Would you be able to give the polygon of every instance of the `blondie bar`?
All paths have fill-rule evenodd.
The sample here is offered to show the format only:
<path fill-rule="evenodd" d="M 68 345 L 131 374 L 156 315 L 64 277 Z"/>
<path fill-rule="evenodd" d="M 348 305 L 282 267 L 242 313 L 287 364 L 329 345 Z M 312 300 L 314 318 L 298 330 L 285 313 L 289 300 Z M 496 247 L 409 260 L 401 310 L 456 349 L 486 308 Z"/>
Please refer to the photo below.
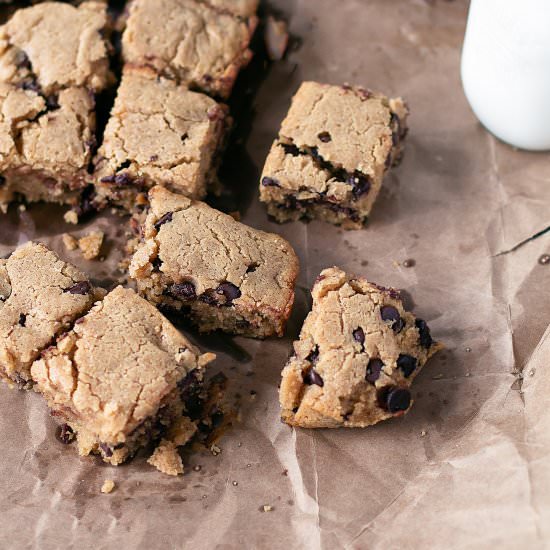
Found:
<path fill-rule="evenodd" d="M 32 363 L 57 335 L 70 328 L 74 321 L 89 310 L 97 299 L 103 295 L 102 290 L 94 288 L 86 276 L 73 266 L 63 261 L 53 252 L 41 244 L 31 242 L 20 247 L 13 252 L 8 259 L 0 260 L 0 376 L 11 385 L 16 384 L 21 387 L 31 387 L 30 367 Z"/>
<path fill-rule="evenodd" d="M 193 423 L 186 417 L 189 396 L 202 379 L 204 366 L 214 358 L 213 354 L 202 354 L 147 301 L 139 297 L 133 290 L 117 287 L 75 324 L 72 330 L 58 338 L 55 345 L 46 350 L 32 366 L 31 371 L 36 390 L 44 395 L 54 415 L 65 424 L 64 429 L 76 434 L 80 455 L 99 454 L 105 462 L 115 465 L 122 463 L 151 441 L 159 441 L 164 438 L 164 444 L 183 445 L 194 433 Z"/>
<path fill-rule="evenodd" d="M 267 203 L 268 213 L 278 221 L 318 218 L 351 229 L 360 228 L 364 224 L 380 190 L 385 172 L 401 158 L 402 143 L 407 131 L 406 120 L 409 111 L 401 98 L 393 99 L 358 87 L 325 85 L 314 82 L 304 82 L 292 100 L 292 105 L 267 158 L 260 181 L 260 200 Z"/>
<path fill-rule="evenodd" d="M 227 121 L 227 110 L 208 96 L 191 91 L 146 69 L 140 70 L 127 68 L 124 72 L 115 103 L 95 162 L 96 198 L 99 207 L 109 204 L 116 204 L 130 211 L 137 202 L 137 195 L 144 193 L 156 183 L 163 185 L 174 191 L 196 198 L 204 198 L 209 185 L 215 178 L 215 157 L 221 146 Z"/>
<path fill-rule="evenodd" d="M 299 267 L 297 258 L 290 244 L 279 236 L 251 228 L 204 204 L 172 193 L 161 187 L 154 187 L 149 194 L 151 207 L 143 228 L 143 238 L 131 261 L 130 274 L 136 281 L 139 292 L 157 306 L 174 310 L 191 319 L 202 332 L 219 329 L 232 333 L 261 338 L 276 334 L 282 336 L 285 323 L 290 314 L 294 298 L 294 286 Z"/>
<path fill-rule="evenodd" d="M 219 0 L 214 3 L 197 0 L 165 0 L 159 3 L 155 0 L 132 0 L 129 6 L 129 15 L 122 39 L 123 57 L 125 62 L 133 65 L 150 67 L 160 74 L 184 84 L 222 98 L 228 98 L 240 69 L 250 61 L 252 54 L 248 47 L 257 22 L 256 16 L 244 17 L 233 15 L 232 11 L 248 15 L 255 3 Z M 159 33 L 159 20 L 167 23 Z"/>
<path fill-rule="evenodd" d="M 412 382 L 428 359 L 442 347 L 432 339 L 427 323 L 404 310 L 398 292 L 369 283 L 363 278 L 350 276 L 337 267 L 323 270 L 312 289 L 313 307 L 305 321 L 298 341 L 294 343 L 294 353 L 283 370 L 280 397 L 283 421 L 291 425 L 311 428 L 328 427 L 365 427 L 386 419 L 404 414 L 412 404 L 410 388 Z"/>

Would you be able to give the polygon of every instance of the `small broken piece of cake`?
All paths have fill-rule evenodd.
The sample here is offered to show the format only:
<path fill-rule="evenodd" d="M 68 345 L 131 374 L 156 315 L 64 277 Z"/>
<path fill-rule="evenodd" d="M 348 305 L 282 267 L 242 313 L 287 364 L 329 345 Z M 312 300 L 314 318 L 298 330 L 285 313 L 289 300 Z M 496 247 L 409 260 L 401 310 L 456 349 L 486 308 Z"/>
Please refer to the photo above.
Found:
<path fill-rule="evenodd" d="M 283 370 L 279 396 L 282 410 L 282 420 L 290 425 L 310 428 L 365 427 L 389 418 L 403 415 L 412 405 L 410 389 L 411 383 L 431 356 L 443 347 L 433 340 L 426 322 L 404 310 L 398 291 L 369 283 L 366 279 L 349 275 L 335 267 L 323 270 L 312 288 L 313 306 L 303 325 L 299 340 L 294 343 L 294 353 Z"/>
<path fill-rule="evenodd" d="M 56 94 L 65 88 L 81 87 L 94 92 L 99 92 L 115 81 L 109 69 L 109 52 L 111 47 L 106 37 L 110 31 L 106 3 L 88 0 L 77 7 L 62 2 L 45 2 L 38 5 L 17 10 L 9 20 L 0 27 L 0 82 L 9 83 L 20 88 L 34 91 L 42 95 L 48 102 L 54 102 Z"/>
<path fill-rule="evenodd" d="M 63 90 L 51 101 L 35 91 L 0 82 L 0 210 L 5 212 L 10 202 L 21 197 L 29 202 L 44 201 L 76 205 L 83 189 L 87 186 L 90 179 L 88 169 L 95 141 L 94 135 L 95 127 L 94 100 L 85 88 L 70 88 Z"/>
<path fill-rule="evenodd" d="M 11 385 L 27 388 L 31 386 L 30 368 L 32 363 L 57 335 L 70 328 L 77 318 L 87 312 L 98 299 L 103 295 L 103 291 L 94 288 L 86 276 L 73 266 L 61 260 L 57 255 L 42 244 L 30 242 L 16 249 L 8 259 L 0 260 L 0 376 Z"/>
<path fill-rule="evenodd" d="M 280 236 L 253 229 L 204 204 L 170 192 L 162 187 L 154 187 L 149 194 L 150 208 L 142 230 L 143 237 L 131 261 L 130 276 L 136 280 L 138 291 L 155 305 L 174 311 L 188 318 L 204 332 L 220 329 L 230 333 L 262 338 L 275 334 L 281 337 L 294 300 L 294 287 L 299 268 L 298 259 L 290 244 Z"/>
<path fill-rule="evenodd" d="M 156 184 L 165 186 L 173 191 L 195 198 L 205 198 L 209 186 L 215 181 L 215 158 L 221 147 L 227 123 L 227 108 L 204 94 L 191 91 L 146 69 L 140 70 L 126 68 L 116 98 L 95 163 L 96 196 L 93 201 L 101 208 L 110 204 L 120 206 L 129 211 L 142 202 L 136 197 Z"/>
<path fill-rule="evenodd" d="M 122 52 L 125 63 L 136 66 L 153 68 L 157 73 L 193 88 L 224 99 L 228 98 L 241 68 L 247 65 L 253 55 L 248 47 L 258 19 L 250 13 L 255 6 L 254 2 L 232 2 L 228 0 L 216 0 L 212 2 L 200 0 L 165 0 L 160 3 L 156 0 L 132 0 L 129 4 L 129 13 L 122 41 Z M 159 32 L 158 21 L 170 22 Z"/>
<path fill-rule="evenodd" d="M 204 368 L 215 356 L 211 354 L 202 354 L 154 307 L 130 289 L 117 287 L 76 323 L 71 331 L 60 336 L 55 344 L 42 353 L 42 357 L 33 363 L 31 370 L 35 390 L 45 395 L 53 415 L 75 432 L 80 455 L 100 454 L 103 460 L 113 465 L 122 463 L 151 441 L 158 441 L 169 435 L 187 413 L 187 399 L 191 391 L 201 384 Z M 176 446 L 184 444 L 183 436 L 172 440 Z M 192 437 L 194 430 L 186 430 L 187 437 Z"/>
<path fill-rule="evenodd" d="M 403 142 L 407 132 L 408 108 L 401 98 L 389 99 L 383 95 L 358 87 L 329 85 L 305 81 L 293 98 L 291 107 L 266 160 L 260 183 L 260 200 L 267 204 L 268 213 L 278 222 L 315 218 L 340 225 L 346 229 L 357 229 L 363 226 L 379 193 L 385 172 L 401 158 Z"/>

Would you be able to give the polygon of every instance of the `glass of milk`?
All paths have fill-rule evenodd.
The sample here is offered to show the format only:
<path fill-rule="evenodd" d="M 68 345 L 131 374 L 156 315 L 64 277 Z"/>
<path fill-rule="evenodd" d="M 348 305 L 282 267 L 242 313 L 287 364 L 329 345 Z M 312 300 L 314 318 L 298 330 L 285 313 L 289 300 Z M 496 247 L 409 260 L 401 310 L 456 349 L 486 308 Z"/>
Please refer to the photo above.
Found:
<path fill-rule="evenodd" d="M 550 0 L 471 0 L 470 8 L 462 54 L 461 72 L 464 91 L 472 109 L 482 124 L 498 138 L 516 147 L 529 150 L 550 150 Z"/>

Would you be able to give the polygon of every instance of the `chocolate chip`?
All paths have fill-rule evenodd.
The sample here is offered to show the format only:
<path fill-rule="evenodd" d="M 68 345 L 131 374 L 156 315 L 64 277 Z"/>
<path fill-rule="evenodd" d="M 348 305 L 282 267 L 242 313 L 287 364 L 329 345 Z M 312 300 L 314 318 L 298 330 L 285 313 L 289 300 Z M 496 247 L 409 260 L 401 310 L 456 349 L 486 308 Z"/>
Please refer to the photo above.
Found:
<path fill-rule="evenodd" d="M 18 323 L 21 327 L 25 327 L 26 323 L 26 319 L 27 317 L 24 313 L 20 313 Z"/>
<path fill-rule="evenodd" d="M 550 263 L 550 255 L 546 254 L 544 254 L 539 257 L 538 262 L 541 265 L 546 265 Z"/>
<path fill-rule="evenodd" d="M 324 132 L 319 133 L 317 137 L 321 142 L 326 143 L 330 142 L 332 138 L 331 137 L 330 133 L 326 131 L 322 131 Z"/>
<path fill-rule="evenodd" d="M 381 359 L 377 358 L 371 358 L 367 366 L 365 380 L 373 384 L 379 379 L 384 364 Z"/>
<path fill-rule="evenodd" d="M 409 390 L 404 388 L 400 388 L 393 386 L 387 386 L 378 391 L 378 404 L 384 409 L 392 413 L 405 411 L 409 408 L 411 401 L 411 396 Z"/>
<path fill-rule="evenodd" d="M 118 174 L 104 177 L 99 180 L 103 183 L 112 183 L 118 186 L 124 186 L 131 185 L 134 181 L 134 177 L 125 172 Z"/>
<path fill-rule="evenodd" d="M 363 345 L 365 340 L 365 335 L 363 330 L 360 326 L 354 330 L 353 331 L 353 336 L 354 340 Z"/>
<path fill-rule="evenodd" d="M 154 228 L 158 231 L 163 224 L 167 223 L 172 221 L 173 217 L 173 212 L 167 212 L 154 224 Z"/>
<path fill-rule="evenodd" d="M 88 294 L 91 290 L 91 284 L 87 281 L 81 281 L 68 288 L 64 289 L 64 292 L 67 292 L 71 294 L 78 295 L 84 295 Z"/>
<path fill-rule="evenodd" d="M 178 298 L 182 299 L 191 300 L 196 298 L 196 290 L 194 284 L 191 282 L 187 281 L 185 282 L 172 284 L 169 289 L 170 294 Z"/>
<path fill-rule="evenodd" d="M 431 336 L 429 327 L 425 321 L 421 319 L 417 319 L 415 322 L 415 325 L 419 332 L 419 341 L 421 346 L 427 349 L 429 349 L 433 343 L 433 340 Z"/>
<path fill-rule="evenodd" d="M 258 266 L 258 264 L 256 263 L 251 263 L 247 268 L 246 273 L 250 273 L 255 272 Z"/>
<path fill-rule="evenodd" d="M 187 133 L 183 133 L 185 134 L 181 135 L 181 141 L 183 142 L 189 138 L 187 137 L 189 137 Z"/>
<path fill-rule="evenodd" d="M 279 182 L 275 179 L 270 177 L 265 176 L 267 177 L 263 177 L 261 182 L 263 186 L 269 187 L 271 186 L 276 187 L 280 187 L 280 186 Z"/>
<path fill-rule="evenodd" d="M 404 320 L 400 316 L 398 310 L 393 306 L 383 306 L 380 310 L 382 320 L 387 321 L 392 321 L 390 325 L 395 333 L 399 333 L 404 328 L 405 324 Z"/>
<path fill-rule="evenodd" d="M 112 448 L 108 445 L 104 443 L 101 443 L 99 446 L 106 458 L 112 457 L 113 453 Z"/>
<path fill-rule="evenodd" d="M 159 157 L 157 154 L 154 154 L 150 156 L 149 160 L 150 162 L 154 162 L 158 161 Z"/>
<path fill-rule="evenodd" d="M 238 299 L 241 295 L 241 291 L 237 286 L 232 283 L 228 282 L 223 282 L 216 288 L 216 293 L 224 296 L 226 300 L 225 305 L 231 305 L 234 299 Z"/>
<path fill-rule="evenodd" d="M 357 199 L 363 195 L 367 194 L 370 190 L 371 184 L 367 176 L 356 170 L 352 175 L 347 177 L 347 183 L 352 184 L 352 193 L 355 199 Z"/>
<path fill-rule="evenodd" d="M 416 358 L 406 354 L 400 354 L 398 358 L 396 363 L 398 368 L 402 371 L 405 377 L 409 377 L 416 368 L 417 366 L 417 360 Z"/>
<path fill-rule="evenodd" d="M 162 261 L 158 256 L 152 260 L 151 263 L 154 272 L 159 272 L 163 262 Z"/>
<path fill-rule="evenodd" d="M 56 432 L 56 437 L 61 443 L 65 444 L 69 444 L 73 442 L 75 438 L 75 434 L 71 427 L 67 423 L 57 427 Z"/>
<path fill-rule="evenodd" d="M 93 202 L 96 196 L 95 187 L 90 183 L 82 192 L 80 198 L 80 202 L 76 212 L 79 218 L 87 214 L 94 212 L 96 208 Z"/>
<path fill-rule="evenodd" d="M 315 348 L 310 352 L 306 358 L 306 360 L 313 364 L 315 364 L 317 361 L 319 357 L 319 347 L 315 345 Z"/>
<path fill-rule="evenodd" d="M 296 156 L 300 155 L 300 151 L 298 147 L 296 145 L 292 144 L 280 143 L 280 146 L 284 149 L 285 153 L 292 156 Z"/>
<path fill-rule="evenodd" d="M 53 94 L 54 95 L 50 95 L 45 98 L 46 106 L 49 111 L 56 110 L 60 108 L 57 95 Z"/>
<path fill-rule="evenodd" d="M 322 387 L 324 386 L 324 382 L 321 376 L 317 373 L 312 366 L 303 376 L 303 380 L 305 384 L 310 385 L 314 384 Z"/>

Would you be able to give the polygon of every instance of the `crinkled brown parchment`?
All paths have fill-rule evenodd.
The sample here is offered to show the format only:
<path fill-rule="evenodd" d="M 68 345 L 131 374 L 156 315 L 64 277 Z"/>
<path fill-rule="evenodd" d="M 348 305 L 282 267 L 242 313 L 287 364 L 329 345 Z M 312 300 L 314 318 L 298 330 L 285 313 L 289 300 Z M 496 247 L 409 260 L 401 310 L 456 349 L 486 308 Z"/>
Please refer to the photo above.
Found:
<path fill-rule="evenodd" d="M 289 18 L 291 30 L 304 44 L 272 67 L 253 102 L 254 114 L 248 139 L 230 164 L 233 179 L 252 190 L 270 145 L 301 79 L 314 79 L 334 83 L 347 81 L 406 97 L 411 105 L 410 132 L 404 163 L 389 175 L 366 231 L 345 232 L 321 223 L 278 225 L 270 223 L 256 197 L 241 206 L 245 223 L 281 233 L 295 246 L 302 263 L 297 302 L 286 338 L 264 342 L 215 336 L 198 338 L 203 349 L 220 352 L 212 371 L 223 369 L 230 378 L 230 395 L 241 394 L 240 422 L 218 442 L 222 454 L 196 453 L 185 455 L 186 474 L 178 479 L 160 475 L 140 457 L 117 470 L 91 458 L 77 458 L 75 450 L 56 441 L 54 423 L 37 395 L 0 388 L 0 548 L 61 548 L 324 549 L 345 548 L 544 548 L 550 538 L 550 332 L 550 265 L 538 265 L 537 258 L 550 250 L 550 233 L 528 240 L 550 225 L 550 155 L 519 152 L 494 140 L 476 121 L 463 96 L 459 76 L 460 53 L 467 9 L 466 0 L 282 0 L 270 2 Z M 293 430 L 279 422 L 277 396 L 278 377 L 307 309 L 307 291 L 321 268 L 335 264 L 363 274 L 376 282 L 404 289 L 410 307 L 429 322 L 434 335 L 448 347 L 427 365 L 415 383 L 416 403 L 408 416 L 363 430 L 313 431 Z M 88 262 L 61 247 L 61 233 L 72 229 L 43 205 L 21 213 L 16 208 L 0 220 L 0 255 L 32 237 L 44 240 L 101 282 L 113 281 L 124 240 L 119 218 L 104 215 L 89 225 L 106 233 L 107 262 Z M 104 479 L 113 479 L 118 487 L 111 495 L 99 494 Z M 411 257 L 417 262 L 413 268 L 399 265 Z M 515 251 L 497 255 L 527 241 Z"/>

